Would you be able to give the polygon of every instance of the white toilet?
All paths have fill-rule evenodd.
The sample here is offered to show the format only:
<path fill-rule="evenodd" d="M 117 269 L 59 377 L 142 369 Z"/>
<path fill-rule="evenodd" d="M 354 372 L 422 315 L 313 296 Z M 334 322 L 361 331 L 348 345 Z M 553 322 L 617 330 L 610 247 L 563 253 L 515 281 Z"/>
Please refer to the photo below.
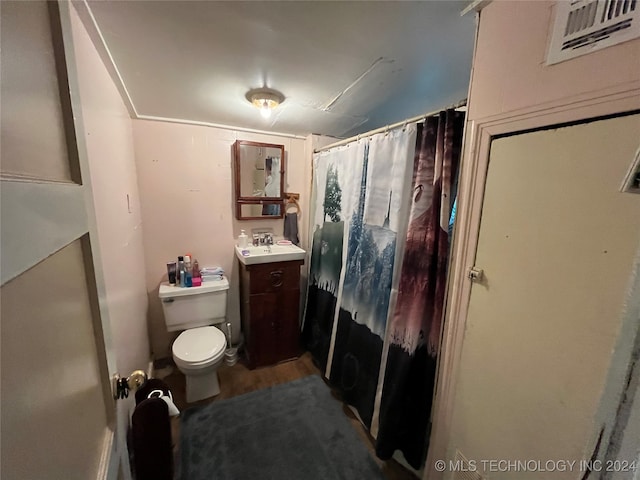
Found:
<path fill-rule="evenodd" d="M 159 294 L 162 303 L 167 330 L 172 331 L 184 330 L 176 339 L 172 346 L 173 359 L 176 365 L 186 377 L 186 398 L 189 403 L 220 394 L 217 368 L 223 363 L 226 346 L 226 337 L 222 330 L 213 325 L 225 325 L 227 296 L 229 285 L 227 278 L 221 280 L 204 282 L 200 287 L 181 288 L 164 283 L 160 285 Z"/>

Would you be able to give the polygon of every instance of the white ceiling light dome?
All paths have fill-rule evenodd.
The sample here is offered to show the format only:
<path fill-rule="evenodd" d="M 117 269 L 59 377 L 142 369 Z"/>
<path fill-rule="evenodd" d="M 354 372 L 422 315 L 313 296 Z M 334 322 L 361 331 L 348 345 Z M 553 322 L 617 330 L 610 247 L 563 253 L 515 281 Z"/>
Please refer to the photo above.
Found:
<path fill-rule="evenodd" d="M 273 109 L 277 108 L 285 99 L 283 94 L 275 90 L 268 88 L 251 89 L 245 95 L 248 101 L 252 103 L 256 108 L 260 109 L 261 115 L 265 118 L 269 118 Z"/>

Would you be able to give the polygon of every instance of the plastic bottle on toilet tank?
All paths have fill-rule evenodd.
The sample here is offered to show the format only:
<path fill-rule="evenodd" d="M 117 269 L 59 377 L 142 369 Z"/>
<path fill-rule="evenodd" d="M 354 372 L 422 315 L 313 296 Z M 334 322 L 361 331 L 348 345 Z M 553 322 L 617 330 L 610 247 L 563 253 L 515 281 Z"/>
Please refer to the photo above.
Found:
<path fill-rule="evenodd" d="M 178 256 L 178 262 L 177 273 L 176 286 L 184 287 L 185 274 L 184 257 L 182 256 Z"/>
<path fill-rule="evenodd" d="M 197 259 L 195 259 L 192 266 L 192 286 L 196 287 L 197 286 L 201 286 L 202 282 L 201 277 L 199 266 Z"/>
<path fill-rule="evenodd" d="M 185 255 L 187 256 L 184 256 L 185 263 L 184 267 L 185 275 L 185 287 L 192 287 L 192 274 L 191 259 L 189 255 Z"/>

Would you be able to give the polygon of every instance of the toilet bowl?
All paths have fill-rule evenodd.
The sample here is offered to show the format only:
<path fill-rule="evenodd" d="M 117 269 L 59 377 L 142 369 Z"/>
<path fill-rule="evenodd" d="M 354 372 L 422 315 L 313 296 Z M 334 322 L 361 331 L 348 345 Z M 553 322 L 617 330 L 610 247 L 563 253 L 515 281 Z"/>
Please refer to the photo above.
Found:
<path fill-rule="evenodd" d="M 190 403 L 214 396 L 220 393 L 218 369 L 224 362 L 226 345 L 226 338 L 223 332 L 217 327 L 226 324 L 226 303 L 229 284 L 227 278 L 221 280 L 204 282 L 202 286 L 186 288 L 177 287 L 164 283 L 160 285 L 159 292 L 168 331 L 182 331 L 172 344 L 173 361 L 186 378 L 186 401 Z"/>
<path fill-rule="evenodd" d="M 224 360 L 226 337 L 216 326 L 205 326 L 184 331 L 177 337 L 172 346 L 173 359 L 177 367 L 186 376 L 186 395 L 188 403 L 220 394 L 220 390 L 217 370 Z"/>

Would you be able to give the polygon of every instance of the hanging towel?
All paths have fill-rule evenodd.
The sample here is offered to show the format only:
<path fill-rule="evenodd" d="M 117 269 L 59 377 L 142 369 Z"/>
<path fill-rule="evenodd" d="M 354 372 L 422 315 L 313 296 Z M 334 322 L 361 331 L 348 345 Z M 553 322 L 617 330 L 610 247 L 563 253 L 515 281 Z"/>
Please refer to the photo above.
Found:
<path fill-rule="evenodd" d="M 172 398 L 172 394 L 166 383 L 160 379 L 150 378 L 135 392 L 136 407 L 133 413 L 131 421 L 131 432 L 136 476 L 137 480 L 172 480 L 174 471 L 173 452 L 173 445 L 178 439 L 172 439 L 171 424 L 169 415 L 171 408 L 168 402 L 164 398 Z M 155 392 L 158 396 L 151 394 Z"/>
<path fill-rule="evenodd" d="M 299 246 L 298 227 L 298 213 L 286 213 L 284 221 L 284 235 L 285 239 L 289 240 L 295 245 Z"/>

